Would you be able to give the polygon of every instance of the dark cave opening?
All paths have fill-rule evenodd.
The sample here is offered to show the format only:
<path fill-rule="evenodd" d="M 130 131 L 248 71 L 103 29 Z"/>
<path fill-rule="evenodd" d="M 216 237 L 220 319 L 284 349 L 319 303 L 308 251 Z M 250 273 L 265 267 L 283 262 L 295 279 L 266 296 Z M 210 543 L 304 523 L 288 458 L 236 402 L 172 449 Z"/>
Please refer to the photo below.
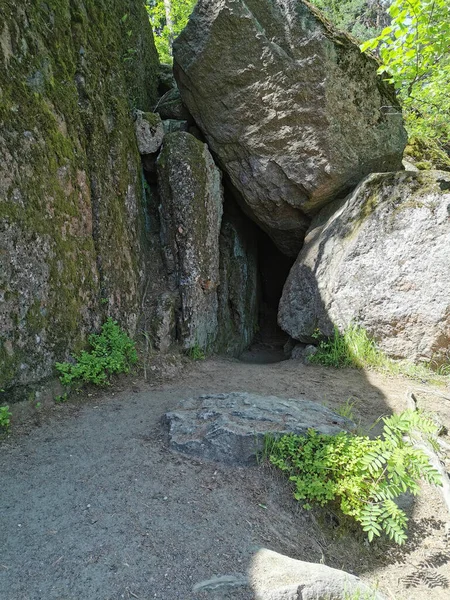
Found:
<path fill-rule="evenodd" d="M 279 326 L 277 320 L 278 308 L 285 282 L 296 259 L 285 255 L 276 247 L 269 235 L 259 229 L 257 235 L 258 259 L 260 285 L 259 330 L 254 342 L 277 349 L 281 349 L 290 337 Z"/>
<path fill-rule="evenodd" d="M 245 239 L 247 247 L 253 248 L 256 262 L 255 275 L 251 283 L 255 288 L 258 300 L 253 308 L 257 313 L 256 317 L 257 325 L 255 334 L 239 358 L 246 362 L 264 363 L 278 362 L 286 358 L 283 348 L 290 338 L 279 326 L 277 320 L 278 308 L 285 283 L 295 259 L 287 256 L 280 251 L 267 233 L 260 228 L 241 208 L 245 208 L 241 202 L 236 202 L 236 191 L 225 185 L 225 198 L 224 215 L 234 214 L 235 221 L 239 221 L 241 234 Z"/>

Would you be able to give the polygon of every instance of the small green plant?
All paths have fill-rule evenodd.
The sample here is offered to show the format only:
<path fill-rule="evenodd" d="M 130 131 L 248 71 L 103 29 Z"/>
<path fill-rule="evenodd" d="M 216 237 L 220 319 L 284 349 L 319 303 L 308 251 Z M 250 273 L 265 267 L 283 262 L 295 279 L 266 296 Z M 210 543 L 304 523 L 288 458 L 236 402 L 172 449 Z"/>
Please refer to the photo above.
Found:
<path fill-rule="evenodd" d="M 438 378 L 450 375 L 450 365 L 446 364 L 435 367 L 432 360 L 429 364 L 416 364 L 406 361 L 395 361 L 386 356 L 377 346 L 374 340 L 370 338 L 366 330 L 352 323 L 342 335 L 336 326 L 330 339 L 321 339 L 320 331 L 315 331 L 312 337 L 320 341 L 316 354 L 309 357 L 309 362 L 329 367 L 342 368 L 371 368 L 394 375 L 403 375 L 412 379 L 424 380 L 436 384 L 443 382 Z"/>
<path fill-rule="evenodd" d="M 204 350 L 197 344 L 196 344 L 188 350 L 188 355 L 191 360 L 197 361 L 201 360 L 205 360 L 206 356 Z"/>
<path fill-rule="evenodd" d="M 349 367 L 353 367 L 360 368 L 369 366 L 376 367 L 380 367 L 384 366 L 387 360 L 385 356 L 377 347 L 374 341 L 370 339 L 365 329 L 353 324 L 348 327 L 348 328 L 342 335 L 335 325 L 333 335 L 330 339 L 322 340 L 319 344 L 317 353 L 310 357 L 310 362 L 338 368 Z"/>
<path fill-rule="evenodd" d="M 117 373 L 128 373 L 130 369 L 137 361 L 137 355 L 135 344 L 111 317 L 102 326 L 101 333 L 89 335 L 89 343 L 92 348 L 90 352 L 84 351 L 76 357 L 74 365 L 68 362 L 56 363 L 56 368 L 60 374 L 60 380 L 63 385 L 69 385 L 75 382 L 90 383 L 98 385 L 104 385 L 108 383 L 109 375 Z"/>
<path fill-rule="evenodd" d="M 68 399 L 68 394 L 66 391 L 65 393 L 55 396 L 54 401 L 57 403 L 65 403 Z"/>
<path fill-rule="evenodd" d="M 5 431 L 9 431 L 10 427 L 12 413 L 10 412 L 8 404 L 0 407 L 0 429 L 2 429 Z"/>
<path fill-rule="evenodd" d="M 286 473 L 295 485 L 294 497 L 308 510 L 315 504 L 322 506 L 330 502 L 335 502 L 343 514 L 348 515 L 357 521 L 367 533 L 369 541 L 383 532 L 398 544 L 403 544 L 407 538 L 406 533 L 407 515 L 395 504 L 395 499 L 406 491 L 415 495 L 419 493 L 419 480 L 423 479 L 438 486 L 441 482 L 440 475 L 431 465 L 425 453 L 413 443 L 416 435 L 434 436 L 437 429 L 432 419 L 419 411 L 407 410 L 400 414 L 382 419 L 384 425 L 382 435 L 374 439 L 345 432 L 333 436 L 320 434 L 310 429 L 307 436 L 287 435 L 276 440 L 269 438 L 265 443 L 264 451 L 271 463 Z"/>
<path fill-rule="evenodd" d="M 356 404 L 356 401 L 351 398 L 348 398 L 345 403 L 340 406 L 336 409 L 337 414 L 352 421 L 355 421 L 354 408 Z"/>

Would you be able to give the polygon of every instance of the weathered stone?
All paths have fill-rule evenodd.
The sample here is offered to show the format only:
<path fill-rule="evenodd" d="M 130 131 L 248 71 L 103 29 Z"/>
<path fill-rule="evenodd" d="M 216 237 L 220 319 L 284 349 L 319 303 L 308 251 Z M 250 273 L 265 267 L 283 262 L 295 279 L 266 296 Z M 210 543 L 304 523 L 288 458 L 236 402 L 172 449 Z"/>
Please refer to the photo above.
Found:
<path fill-rule="evenodd" d="M 193 122 L 192 117 L 182 100 L 179 90 L 175 87 L 167 92 L 159 101 L 156 110 L 160 115 L 163 120 L 169 119 L 178 120 L 185 120 L 192 124 Z"/>
<path fill-rule="evenodd" d="M 7 402 L 28 396 L 27 388 L 52 375 L 55 363 L 84 348 L 88 337 L 109 314 L 133 335 L 141 312 L 141 291 L 145 277 L 142 171 L 129 107 L 131 99 L 140 108 L 147 111 L 156 103 L 158 58 L 142 3 L 119 0 L 109 3 L 109 10 L 95 0 L 60 0 L 48 3 L 3 2 L 1 10 L 0 79 L 0 389 L 6 389 Z M 131 44 L 141 58 L 124 67 L 122 58 Z M 127 26 L 133 33 L 131 41 L 120 22 L 124 14 L 129 14 Z"/>
<path fill-rule="evenodd" d="M 169 429 L 169 444 L 172 449 L 212 460 L 235 464 L 250 464 L 255 462 L 257 453 L 262 450 L 264 435 L 270 433 L 276 436 L 290 433 L 304 435 L 311 427 L 324 434 L 332 434 L 353 428 L 354 424 L 323 406 L 315 402 L 298 399 L 283 399 L 272 396 L 265 397 L 247 393 L 235 393 L 206 395 L 185 400 L 178 410 L 166 414 L 165 419 Z"/>
<path fill-rule="evenodd" d="M 329 567 L 325 565 L 296 560 L 266 549 L 261 549 L 256 553 L 251 564 L 249 576 L 251 587 L 255 594 L 255 600 L 345 600 L 349 598 L 355 598 L 375 600 L 384 600 L 385 596 L 371 588 L 357 577 L 343 571 Z"/>
<path fill-rule="evenodd" d="M 173 74 L 172 64 L 161 63 L 159 66 L 158 79 L 158 91 L 161 97 L 171 89 L 176 87 L 176 83 Z"/>
<path fill-rule="evenodd" d="M 161 352 L 165 352 L 169 350 L 171 346 L 176 340 L 176 311 L 178 299 L 175 293 L 164 292 L 158 300 L 153 321 L 152 334 L 154 347 Z"/>
<path fill-rule="evenodd" d="M 184 102 L 204 134 L 219 163 L 241 195 L 252 218 L 265 229 L 284 253 L 296 256 L 301 246 L 310 216 L 336 197 L 355 185 L 369 172 L 401 169 L 402 154 L 406 141 L 401 114 L 393 89 L 377 75 L 378 62 L 361 52 L 358 46 L 344 34 L 336 31 L 307 2 L 274 0 L 199 0 L 187 26 L 174 43 L 174 73 Z"/>
<path fill-rule="evenodd" d="M 308 362 L 309 358 L 310 357 L 317 353 L 317 347 L 312 345 L 298 344 L 292 349 L 290 356 L 291 359 L 295 360 L 299 359 Z"/>
<path fill-rule="evenodd" d="M 209 349 L 217 336 L 217 313 L 218 307 L 217 290 L 219 283 L 219 238 L 222 215 L 223 190 L 221 184 L 221 174 L 215 165 L 206 145 L 187 133 L 178 132 L 166 135 L 158 161 L 158 176 L 161 204 L 160 210 L 163 245 L 166 267 L 173 289 L 177 289 L 180 295 L 180 309 L 177 315 L 177 327 L 179 338 L 185 348 L 199 347 Z"/>
<path fill-rule="evenodd" d="M 218 309 L 218 336 L 215 343 L 216 351 L 227 354 L 238 356 L 251 344 L 258 324 L 258 272 L 256 228 L 239 210 L 235 205 L 228 200 L 225 205 L 225 212 L 222 224 L 220 239 L 220 285 L 218 291 L 219 304 Z"/>
<path fill-rule="evenodd" d="M 165 134 L 171 133 L 179 131 L 189 131 L 189 125 L 187 121 L 183 120 L 169 119 L 163 120 L 163 125 Z"/>
<path fill-rule="evenodd" d="M 424 360 L 448 361 L 450 345 L 450 299 L 449 295 L 450 265 L 448 254 L 450 246 L 450 173 L 423 171 L 371 175 L 344 201 L 325 209 L 314 221 L 303 248 L 287 280 L 279 308 L 279 325 L 293 337 L 304 342 L 313 342 L 312 335 L 317 328 L 326 336 L 331 336 L 335 324 L 342 332 L 352 323 L 360 324 L 376 340 L 381 349 L 391 357 Z"/>
<path fill-rule="evenodd" d="M 144 112 L 137 110 L 135 113 L 135 129 L 139 152 L 143 155 L 156 153 L 158 151 L 162 144 L 165 133 L 164 127 L 160 115 L 156 114 L 157 113 Z"/>

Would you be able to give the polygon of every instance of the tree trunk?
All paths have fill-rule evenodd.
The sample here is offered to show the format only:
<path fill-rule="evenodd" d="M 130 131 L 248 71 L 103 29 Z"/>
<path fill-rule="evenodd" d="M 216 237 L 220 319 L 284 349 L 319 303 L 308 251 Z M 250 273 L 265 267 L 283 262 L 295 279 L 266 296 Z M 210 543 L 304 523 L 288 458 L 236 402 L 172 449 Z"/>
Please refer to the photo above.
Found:
<path fill-rule="evenodd" d="M 170 48 L 171 50 L 172 46 L 174 38 L 174 26 L 172 16 L 172 7 L 171 0 L 164 0 L 164 5 L 166 17 L 166 24 L 169 31 L 169 42 Z"/>

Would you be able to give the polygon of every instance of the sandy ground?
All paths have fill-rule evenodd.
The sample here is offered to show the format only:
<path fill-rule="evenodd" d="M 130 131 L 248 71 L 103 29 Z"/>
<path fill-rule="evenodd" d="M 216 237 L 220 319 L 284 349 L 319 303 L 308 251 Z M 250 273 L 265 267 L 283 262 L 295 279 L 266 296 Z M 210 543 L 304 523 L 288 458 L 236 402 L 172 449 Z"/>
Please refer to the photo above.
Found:
<path fill-rule="evenodd" d="M 242 391 L 316 400 L 336 409 L 352 398 L 355 414 L 363 426 L 388 413 L 404 409 L 407 389 L 427 389 L 425 384 L 350 370 L 338 371 L 289 361 L 261 364 L 248 355 L 249 362 L 217 358 L 189 364 L 170 382 L 151 384 L 129 378 L 103 396 L 86 396 L 63 405 L 42 406 L 38 412 L 15 406 L 15 431 L 0 444 L 0 600 L 118 600 L 124 598 L 178 600 L 225 599 L 249 600 L 254 596 L 244 589 L 194 594 L 192 585 L 215 576 L 246 573 L 254 553 L 263 546 L 299 559 L 323 563 L 352 572 L 377 585 L 392 600 L 446 599 L 450 597 L 450 539 L 445 530 L 446 510 L 437 490 L 426 487 L 422 496 L 410 505 L 410 542 L 401 550 L 381 541 L 369 546 L 361 535 L 328 511 L 304 511 L 291 497 L 289 484 L 268 467 L 235 468 L 193 459 L 168 451 L 160 417 L 184 398 L 203 393 Z M 418 392 L 420 406 L 438 413 L 445 424 L 450 425 L 450 401 L 429 393 Z"/>

